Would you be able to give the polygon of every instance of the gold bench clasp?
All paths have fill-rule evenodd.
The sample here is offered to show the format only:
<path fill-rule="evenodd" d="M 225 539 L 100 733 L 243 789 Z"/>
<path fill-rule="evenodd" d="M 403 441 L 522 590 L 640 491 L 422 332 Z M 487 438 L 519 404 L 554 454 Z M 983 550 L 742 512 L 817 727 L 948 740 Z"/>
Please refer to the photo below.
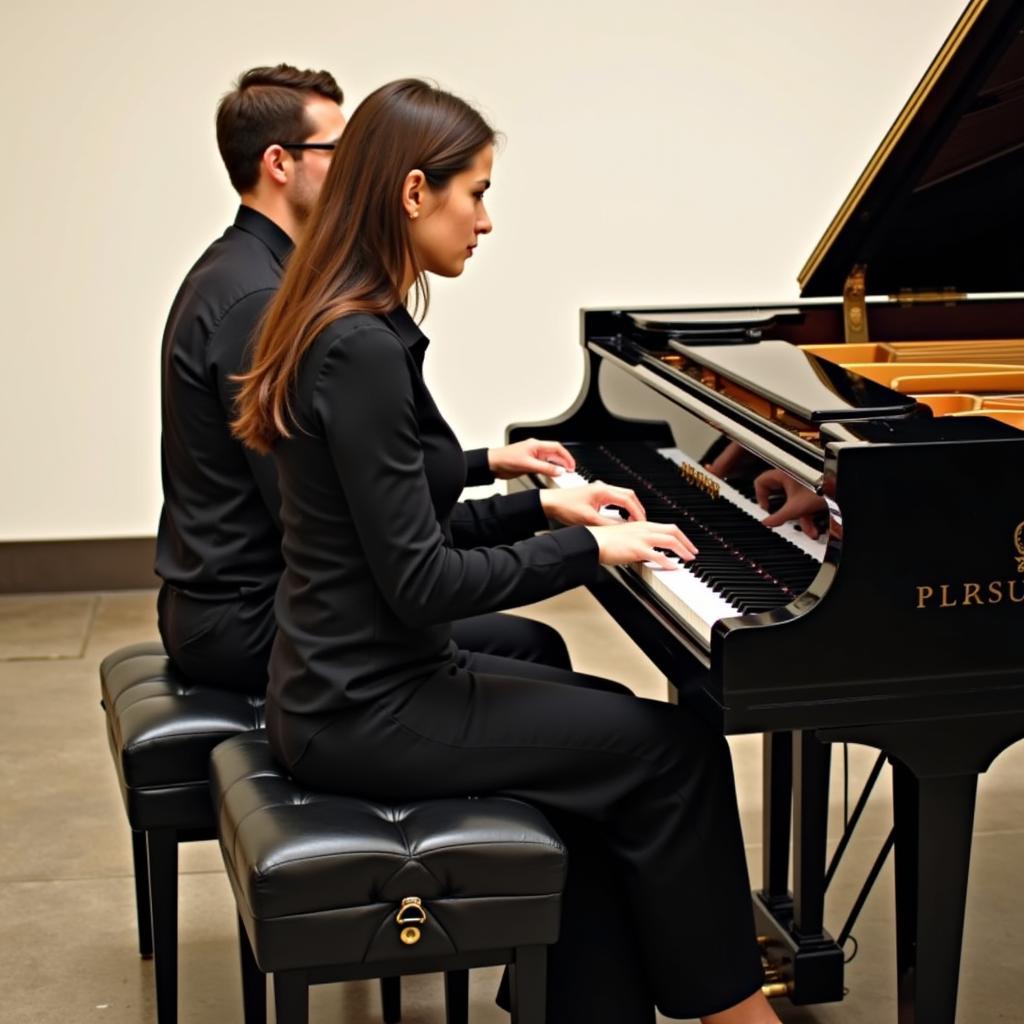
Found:
<path fill-rule="evenodd" d="M 413 945 L 417 943 L 422 935 L 419 926 L 427 921 L 427 914 L 419 897 L 407 897 L 402 899 L 400 907 L 395 918 L 396 922 L 402 927 L 399 936 L 402 943 L 408 945 Z"/>

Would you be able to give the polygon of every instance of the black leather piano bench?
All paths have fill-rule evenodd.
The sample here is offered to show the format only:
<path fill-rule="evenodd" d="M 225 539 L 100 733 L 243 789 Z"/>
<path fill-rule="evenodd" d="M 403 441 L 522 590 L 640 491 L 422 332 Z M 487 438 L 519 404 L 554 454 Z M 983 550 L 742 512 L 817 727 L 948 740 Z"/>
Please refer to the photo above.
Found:
<path fill-rule="evenodd" d="M 328 982 L 445 971 L 449 1024 L 464 1024 L 469 968 L 509 963 L 514 1024 L 544 1024 L 546 947 L 557 938 L 567 854 L 561 840 L 537 809 L 516 800 L 500 798 L 428 800 L 395 806 L 313 791 L 291 779 L 273 759 L 263 731 L 238 736 L 218 746 L 212 755 L 211 782 L 223 857 L 237 902 L 246 1024 L 265 1024 L 267 974 L 273 974 L 277 1024 L 308 1024 L 309 985 Z"/>
<path fill-rule="evenodd" d="M 158 1024 L 175 1024 L 177 1013 L 177 899 L 179 842 L 216 839 L 215 817 L 209 795 L 209 756 L 215 745 L 230 737 L 262 726 L 263 699 L 194 685 L 175 671 L 160 643 L 139 643 L 109 654 L 100 665 L 101 700 L 105 713 L 108 739 L 132 836 L 139 946 L 141 956 L 154 958 Z"/>
<path fill-rule="evenodd" d="M 263 726 L 264 699 L 192 684 L 174 669 L 160 643 L 134 644 L 111 653 L 100 665 L 101 690 L 109 743 L 132 836 L 139 949 L 143 958 L 154 958 L 158 1024 L 177 1024 L 177 960 L 178 842 L 217 839 L 215 817 L 210 797 L 209 764 L 211 750 L 221 741 Z M 386 978 L 381 984 L 385 1024 L 395 1024 L 401 1017 L 399 978 Z"/>

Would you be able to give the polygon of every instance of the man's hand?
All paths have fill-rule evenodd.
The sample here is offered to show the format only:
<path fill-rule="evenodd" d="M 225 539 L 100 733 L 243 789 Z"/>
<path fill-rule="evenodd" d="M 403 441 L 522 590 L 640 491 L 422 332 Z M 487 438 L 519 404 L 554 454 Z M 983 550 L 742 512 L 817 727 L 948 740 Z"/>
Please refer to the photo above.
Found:
<path fill-rule="evenodd" d="M 719 478 L 724 478 L 735 469 L 743 467 L 744 463 L 748 463 L 753 460 L 753 456 L 737 442 L 733 441 L 726 446 L 712 462 L 705 464 L 704 468 Z"/>
<path fill-rule="evenodd" d="M 621 523 L 623 519 L 600 514 L 601 506 L 611 505 L 624 509 L 632 521 L 646 521 L 646 514 L 634 491 L 597 482 L 585 486 L 547 489 L 539 491 L 542 508 L 547 517 L 565 525 L 604 526 Z"/>
<path fill-rule="evenodd" d="M 763 526 L 774 527 L 798 518 L 802 530 L 813 540 L 820 534 L 813 521 L 814 516 L 827 508 L 825 500 L 778 469 L 771 469 L 759 475 L 754 482 L 755 492 L 758 503 L 763 509 L 769 509 L 769 496 L 782 490 L 785 496 L 784 504 L 775 512 L 762 520 Z"/>
<path fill-rule="evenodd" d="M 488 450 L 488 465 L 492 473 L 499 479 L 511 479 L 527 473 L 534 473 L 550 477 L 560 475 L 563 470 L 575 471 L 575 460 L 566 448 L 558 442 L 529 439 L 514 444 Z"/>

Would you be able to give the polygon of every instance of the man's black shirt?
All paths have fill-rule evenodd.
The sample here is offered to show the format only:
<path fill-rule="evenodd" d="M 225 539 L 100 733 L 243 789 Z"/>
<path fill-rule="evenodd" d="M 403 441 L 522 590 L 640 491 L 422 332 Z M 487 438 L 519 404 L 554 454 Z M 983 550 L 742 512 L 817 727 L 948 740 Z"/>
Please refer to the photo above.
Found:
<path fill-rule="evenodd" d="M 186 277 L 174 301 L 164 333 L 161 362 L 162 439 L 161 454 L 164 502 L 158 530 L 156 572 L 168 585 L 194 598 L 220 601 L 273 590 L 282 572 L 280 506 L 275 467 L 271 457 L 257 455 L 232 437 L 230 430 L 238 384 L 231 378 L 249 368 L 250 348 L 261 317 L 279 285 L 293 242 L 269 217 L 242 205 L 232 226 L 205 251 Z M 486 449 L 467 452 L 467 484 L 490 483 Z"/>
<path fill-rule="evenodd" d="M 168 584 L 197 598 L 222 599 L 275 586 L 283 565 L 280 552 L 279 498 L 272 459 L 255 454 L 232 437 L 229 426 L 238 385 L 230 378 L 247 368 L 253 334 L 265 309 L 279 285 L 292 244 L 287 234 L 267 217 L 243 205 L 231 227 L 207 249 L 186 276 L 169 314 L 162 347 L 162 474 L 164 501 L 158 532 L 156 571 Z"/>

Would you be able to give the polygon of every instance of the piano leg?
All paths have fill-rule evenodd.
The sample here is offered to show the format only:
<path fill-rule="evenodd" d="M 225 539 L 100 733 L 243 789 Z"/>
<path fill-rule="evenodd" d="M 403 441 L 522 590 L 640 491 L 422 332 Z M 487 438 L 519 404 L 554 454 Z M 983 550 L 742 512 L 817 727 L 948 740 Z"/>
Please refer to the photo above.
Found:
<path fill-rule="evenodd" d="M 951 1024 L 955 1021 L 959 971 L 977 780 L 1001 751 L 1024 736 L 1024 715 L 1016 711 L 999 714 L 821 730 L 819 735 L 831 742 L 858 742 L 883 750 L 893 764 L 899 1024 Z"/>
<path fill-rule="evenodd" d="M 895 829 L 895 869 L 899 1024 L 952 1024 L 955 1018 L 960 960 L 977 780 L 977 775 L 918 778 L 897 760 L 893 764 L 893 786 Z"/>
<path fill-rule="evenodd" d="M 792 899 L 789 889 L 789 865 L 793 772 L 793 735 L 789 732 L 765 733 L 763 738 L 762 885 L 762 898 L 772 910 L 791 913 Z"/>
<path fill-rule="evenodd" d="M 830 748 L 809 732 L 766 734 L 764 750 L 764 889 L 753 894 L 755 917 L 759 934 L 766 940 L 762 950 L 767 961 L 766 980 L 775 994 L 785 993 L 795 1005 L 839 1001 L 843 998 L 843 957 L 841 949 L 823 928 L 825 859 L 830 762 Z M 794 894 L 788 892 L 789 847 L 792 806 Z"/>
<path fill-rule="evenodd" d="M 821 741 L 810 731 L 796 733 L 793 753 L 794 793 L 794 832 L 793 836 L 794 858 L 793 931 L 798 938 L 815 940 L 823 936 L 828 801 L 831 757 L 831 747 Z"/>

